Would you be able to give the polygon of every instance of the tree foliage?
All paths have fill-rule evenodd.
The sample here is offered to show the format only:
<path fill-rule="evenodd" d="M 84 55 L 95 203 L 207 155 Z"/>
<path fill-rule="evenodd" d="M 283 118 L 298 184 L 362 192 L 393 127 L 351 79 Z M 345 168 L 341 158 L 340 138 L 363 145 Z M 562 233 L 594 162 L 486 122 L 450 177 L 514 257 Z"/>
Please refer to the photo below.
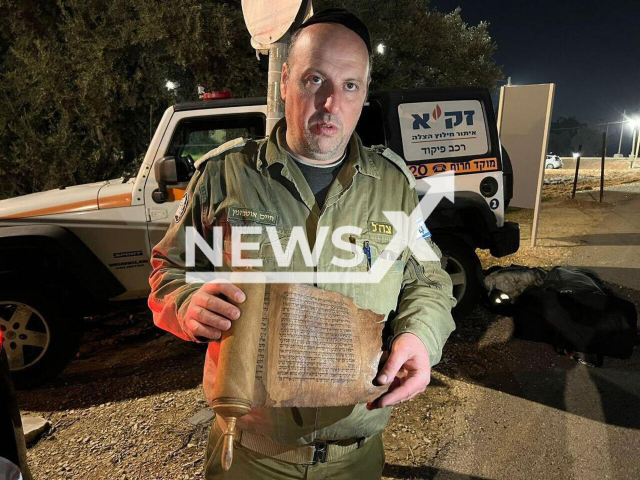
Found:
<path fill-rule="evenodd" d="M 196 85 L 205 85 L 208 90 L 232 90 L 235 97 L 265 95 L 267 74 L 260 69 L 246 31 L 239 0 L 182 0 L 178 3 L 155 0 L 0 0 L 0 192 L 0 197 L 13 196 L 60 186 L 112 178 L 128 171 L 134 173 L 148 146 L 150 134 L 166 108 L 177 101 L 196 99 Z M 488 35 L 486 23 L 471 28 L 462 21 L 459 10 L 445 15 L 430 9 L 424 0 L 390 1 L 319 1 L 314 4 L 316 10 L 339 4 L 359 14 L 370 27 L 374 44 L 382 43 L 386 46 L 385 55 L 375 55 L 372 88 L 406 88 L 424 86 L 478 85 L 493 88 L 501 73 L 493 60 L 495 46 Z M 165 86 L 168 79 L 179 85 L 171 92 Z"/>
<path fill-rule="evenodd" d="M 477 86 L 495 89 L 496 81 L 502 77 L 501 69 L 496 65 L 493 58 L 496 46 L 489 36 L 487 23 L 483 22 L 476 26 L 469 26 L 462 20 L 459 8 L 450 13 L 444 14 L 430 8 L 428 0 L 322 0 L 313 3 L 316 10 L 332 7 L 343 7 L 357 14 L 369 28 L 374 51 L 372 89 L 434 87 Z M 384 54 L 379 53 L 374 49 L 380 44 L 385 45 Z"/>
<path fill-rule="evenodd" d="M 596 130 L 587 126 L 587 124 L 581 122 L 574 117 L 567 117 L 561 116 L 551 123 L 548 151 L 561 156 L 572 156 L 573 152 L 578 152 L 579 148 L 582 156 L 597 156 L 601 154 L 602 144 L 602 134 Z"/>

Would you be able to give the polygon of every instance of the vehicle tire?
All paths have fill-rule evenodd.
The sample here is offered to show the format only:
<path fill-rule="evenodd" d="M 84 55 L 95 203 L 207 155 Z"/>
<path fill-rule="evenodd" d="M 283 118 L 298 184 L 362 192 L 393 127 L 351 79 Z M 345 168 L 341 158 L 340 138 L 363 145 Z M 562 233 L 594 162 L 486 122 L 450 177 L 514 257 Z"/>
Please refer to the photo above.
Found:
<path fill-rule="evenodd" d="M 452 236 L 440 236 L 434 241 L 442 251 L 445 269 L 452 279 L 453 287 L 453 294 L 458 302 L 452 311 L 453 316 L 456 321 L 461 321 L 474 309 L 483 290 L 481 264 L 473 248 L 464 241 Z"/>
<path fill-rule="evenodd" d="M 64 302 L 54 296 L 40 296 L 44 288 L 39 286 L 30 286 L 22 290 L 6 291 L 2 292 L 0 302 L 0 328 L 5 339 L 4 343 L 8 358 L 12 379 L 16 388 L 32 388 L 52 379 L 61 373 L 77 352 L 82 338 L 83 329 L 82 318 L 76 314 L 69 313 Z"/>
<path fill-rule="evenodd" d="M 545 168 L 548 169 L 554 169 L 553 164 L 550 163 L 546 165 Z"/>

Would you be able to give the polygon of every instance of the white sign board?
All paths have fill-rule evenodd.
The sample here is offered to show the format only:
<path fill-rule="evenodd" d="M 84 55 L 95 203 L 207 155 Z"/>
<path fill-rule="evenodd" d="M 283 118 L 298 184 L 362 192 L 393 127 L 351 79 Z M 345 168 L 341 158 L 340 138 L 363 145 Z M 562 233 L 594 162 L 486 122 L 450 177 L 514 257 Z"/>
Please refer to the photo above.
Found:
<path fill-rule="evenodd" d="M 547 148 L 553 93 L 552 84 L 541 84 L 539 85 L 523 85 L 502 87 L 498 116 L 498 129 L 501 141 L 509 156 L 512 164 L 514 175 L 514 195 L 510 205 L 516 207 L 534 209 L 544 173 L 543 165 Z"/>
<path fill-rule="evenodd" d="M 246 25 L 254 41 L 262 46 L 266 46 L 276 42 L 287 32 L 295 20 L 303 0 L 242 0 L 242 9 Z"/>
<path fill-rule="evenodd" d="M 534 209 L 534 215 L 531 238 L 531 244 L 535 247 L 538 223 L 538 217 L 544 174 L 544 163 L 547 150 L 554 95 L 555 84 L 540 84 L 536 85 L 506 86 L 501 88 L 498 115 L 498 130 L 502 144 L 508 154 L 512 164 L 514 181 L 513 196 L 510 205 L 516 207 Z"/>
<path fill-rule="evenodd" d="M 470 155 L 483 155 L 489 151 L 489 147 L 486 129 L 485 117 L 481 102 L 477 100 L 410 103 L 399 104 L 398 109 L 405 160 L 410 161 L 462 157 Z"/>

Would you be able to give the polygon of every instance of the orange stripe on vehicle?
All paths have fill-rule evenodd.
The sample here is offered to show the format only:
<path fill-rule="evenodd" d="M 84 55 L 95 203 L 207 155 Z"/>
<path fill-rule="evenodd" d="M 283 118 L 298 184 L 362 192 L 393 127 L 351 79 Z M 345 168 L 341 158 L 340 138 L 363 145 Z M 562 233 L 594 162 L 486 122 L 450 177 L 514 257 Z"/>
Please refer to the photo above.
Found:
<path fill-rule="evenodd" d="M 114 208 L 131 206 L 132 198 L 132 193 L 127 193 L 101 198 L 98 199 L 98 209 L 107 209 Z"/>
<path fill-rule="evenodd" d="M 22 212 L 0 217 L 0 219 L 5 219 L 24 218 L 38 216 L 85 211 L 97 209 L 96 200 L 86 200 L 82 201 L 61 205 L 39 209 Z"/>
<path fill-rule="evenodd" d="M 167 201 L 171 201 L 172 202 L 181 200 L 184 195 L 186 191 L 185 189 L 175 188 L 168 188 L 167 190 L 168 196 Z"/>
<path fill-rule="evenodd" d="M 98 208 L 103 209 L 131 206 L 132 197 L 132 193 L 127 193 L 101 198 L 98 202 L 92 199 L 49 207 L 17 213 L 5 216 L 0 216 L 0 219 L 8 219 L 25 218 L 57 214 L 70 213 L 74 213 L 94 210 Z"/>
<path fill-rule="evenodd" d="M 419 164 L 410 164 L 408 167 L 416 179 L 426 177 L 448 171 L 453 171 L 457 174 L 474 173 L 481 172 L 498 171 L 498 163 L 497 158 L 485 158 L 483 159 L 476 159 L 467 161 L 449 162 L 434 162 Z"/>

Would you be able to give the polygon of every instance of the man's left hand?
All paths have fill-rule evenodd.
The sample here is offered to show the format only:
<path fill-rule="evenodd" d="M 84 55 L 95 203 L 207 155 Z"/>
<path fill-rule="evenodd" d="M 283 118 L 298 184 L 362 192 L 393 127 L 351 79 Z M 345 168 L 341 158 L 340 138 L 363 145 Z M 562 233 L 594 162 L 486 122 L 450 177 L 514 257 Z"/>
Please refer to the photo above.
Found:
<path fill-rule="evenodd" d="M 403 333 L 396 338 L 392 345 L 391 352 L 382 370 L 376 379 L 380 385 L 391 384 L 387 393 L 383 395 L 373 403 L 372 408 L 381 408 L 409 400 L 418 394 L 423 392 L 430 381 L 431 366 L 427 350 L 423 343 L 416 335 L 409 333 Z"/>

